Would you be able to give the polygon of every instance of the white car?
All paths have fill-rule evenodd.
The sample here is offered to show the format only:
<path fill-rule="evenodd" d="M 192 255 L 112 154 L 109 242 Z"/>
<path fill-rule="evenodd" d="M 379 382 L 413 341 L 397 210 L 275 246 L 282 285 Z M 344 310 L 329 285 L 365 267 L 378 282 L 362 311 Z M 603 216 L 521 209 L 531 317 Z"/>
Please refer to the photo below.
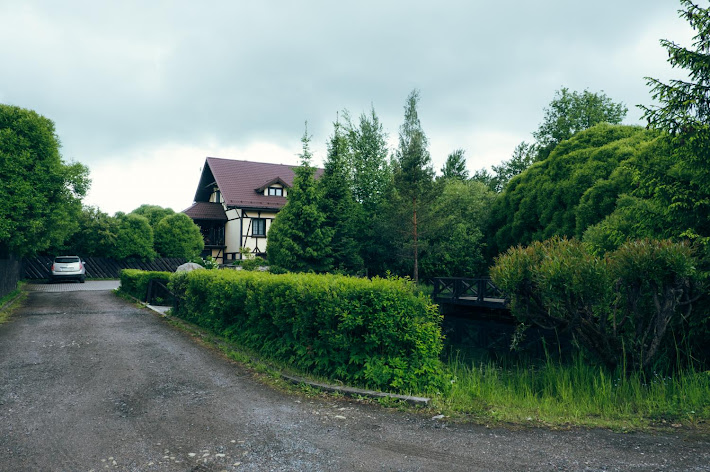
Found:
<path fill-rule="evenodd" d="M 77 256 L 56 256 L 53 261 L 49 271 L 49 281 L 52 282 L 67 279 L 73 279 L 83 283 L 85 282 L 85 263 Z"/>

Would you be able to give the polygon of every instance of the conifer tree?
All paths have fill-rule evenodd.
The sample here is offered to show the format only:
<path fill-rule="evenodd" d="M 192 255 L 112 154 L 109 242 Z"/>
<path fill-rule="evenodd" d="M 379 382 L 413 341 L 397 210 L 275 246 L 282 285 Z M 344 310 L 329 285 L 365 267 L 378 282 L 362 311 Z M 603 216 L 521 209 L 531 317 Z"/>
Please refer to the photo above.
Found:
<path fill-rule="evenodd" d="M 267 242 L 267 256 L 270 265 L 296 272 L 328 272 L 332 267 L 332 259 L 330 247 L 333 232 L 332 228 L 324 227 L 325 217 L 319 206 L 318 190 L 314 176 L 315 169 L 311 164 L 310 137 L 306 129 L 302 138 L 301 165 L 294 169 L 294 178 L 293 187 L 289 190 L 287 203 L 277 215 L 269 230 Z"/>
<path fill-rule="evenodd" d="M 352 274 L 360 272 L 363 268 L 363 261 L 359 253 L 359 247 L 355 239 L 359 219 L 358 214 L 359 209 L 353 197 L 351 175 L 348 156 L 349 152 L 348 142 L 340 124 L 336 122 L 333 135 L 328 146 L 328 155 L 324 168 L 324 173 L 318 182 L 320 206 L 324 216 L 324 226 L 332 230 L 331 248 L 334 269 Z"/>
<path fill-rule="evenodd" d="M 415 89 L 410 94 L 405 105 L 405 112 L 404 123 L 400 126 L 399 137 L 399 146 L 394 157 L 396 157 L 394 179 L 396 190 L 406 203 L 411 217 L 411 233 L 413 264 L 413 279 L 418 282 L 419 274 L 419 233 L 420 229 L 418 217 L 421 209 L 427 202 L 433 188 L 433 179 L 434 173 L 428 148 L 428 140 L 421 126 L 417 111 L 417 107 L 419 99 L 419 91 Z"/>
<path fill-rule="evenodd" d="M 465 151 L 462 149 L 458 149 L 449 154 L 445 163 L 441 170 L 442 178 L 448 180 L 460 180 L 464 181 L 469 179 L 469 174 L 466 166 Z"/>

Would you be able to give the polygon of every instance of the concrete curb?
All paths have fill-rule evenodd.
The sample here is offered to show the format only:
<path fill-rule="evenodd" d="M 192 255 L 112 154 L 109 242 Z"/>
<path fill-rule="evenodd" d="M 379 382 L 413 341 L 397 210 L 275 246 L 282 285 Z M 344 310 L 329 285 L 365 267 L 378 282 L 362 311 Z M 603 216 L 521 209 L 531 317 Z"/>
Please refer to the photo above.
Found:
<path fill-rule="evenodd" d="M 279 373 L 282 378 L 294 384 L 298 385 L 303 384 L 328 392 L 340 393 L 347 396 L 352 397 L 358 396 L 378 399 L 379 398 L 390 398 L 403 401 L 414 406 L 429 406 L 430 398 L 402 395 L 344 386 L 331 385 L 313 381 L 305 378 Z M 143 303 L 144 306 L 157 313 L 172 320 L 185 321 L 171 316 L 165 313 L 169 307 L 154 306 Z"/>
<path fill-rule="evenodd" d="M 346 386 L 337 386 L 316 382 L 303 378 L 280 373 L 281 377 L 295 384 L 303 384 L 329 392 L 335 392 L 352 397 L 359 396 L 373 398 L 390 398 L 404 401 L 415 406 L 428 406 L 430 399 L 425 397 L 421 397 L 402 395 L 376 391 L 360 389 Z"/>

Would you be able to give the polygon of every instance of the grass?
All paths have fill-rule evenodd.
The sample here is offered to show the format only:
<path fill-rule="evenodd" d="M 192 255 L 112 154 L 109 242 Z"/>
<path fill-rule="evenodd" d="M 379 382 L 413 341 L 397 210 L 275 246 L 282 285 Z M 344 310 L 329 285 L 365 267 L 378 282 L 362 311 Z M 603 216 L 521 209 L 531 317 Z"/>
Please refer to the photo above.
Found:
<path fill-rule="evenodd" d="M 624 375 L 590 364 L 579 354 L 571 365 L 563 365 L 550 360 L 539 366 L 516 365 L 505 369 L 491 361 L 478 364 L 462 361 L 458 355 L 448 361 L 448 367 L 453 379 L 451 391 L 436 400 L 436 407 L 448 416 L 476 421 L 564 427 L 569 426 L 602 427 L 621 430 L 690 426 L 707 428 L 710 417 L 710 372 L 682 371 L 667 377 L 637 373 Z"/>
<path fill-rule="evenodd" d="M 21 290 L 22 282 L 20 282 L 17 289 L 11 292 L 5 296 L 0 298 L 0 325 L 8 321 L 10 317 L 16 308 L 19 307 L 23 300 L 26 298 L 27 294 Z"/>

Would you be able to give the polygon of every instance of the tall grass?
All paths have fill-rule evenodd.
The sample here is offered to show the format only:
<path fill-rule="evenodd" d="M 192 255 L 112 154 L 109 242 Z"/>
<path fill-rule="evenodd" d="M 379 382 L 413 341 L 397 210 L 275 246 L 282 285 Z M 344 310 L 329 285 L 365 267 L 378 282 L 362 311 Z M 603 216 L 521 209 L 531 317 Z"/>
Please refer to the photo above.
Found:
<path fill-rule="evenodd" d="M 537 365 L 517 365 L 502 367 L 492 361 L 477 364 L 465 361 L 457 354 L 448 359 L 448 367 L 453 379 L 452 389 L 441 401 L 441 408 L 452 414 L 465 414 L 498 421 L 521 423 L 531 422 L 557 426 L 571 424 L 589 426 L 618 427 L 640 427 L 654 425 L 692 424 L 710 419 L 710 372 L 680 371 L 670 376 L 646 375 L 642 373 L 622 374 L 620 368 L 615 373 L 591 364 L 580 354 L 569 364 L 558 363 L 548 356 L 547 362 Z"/>

